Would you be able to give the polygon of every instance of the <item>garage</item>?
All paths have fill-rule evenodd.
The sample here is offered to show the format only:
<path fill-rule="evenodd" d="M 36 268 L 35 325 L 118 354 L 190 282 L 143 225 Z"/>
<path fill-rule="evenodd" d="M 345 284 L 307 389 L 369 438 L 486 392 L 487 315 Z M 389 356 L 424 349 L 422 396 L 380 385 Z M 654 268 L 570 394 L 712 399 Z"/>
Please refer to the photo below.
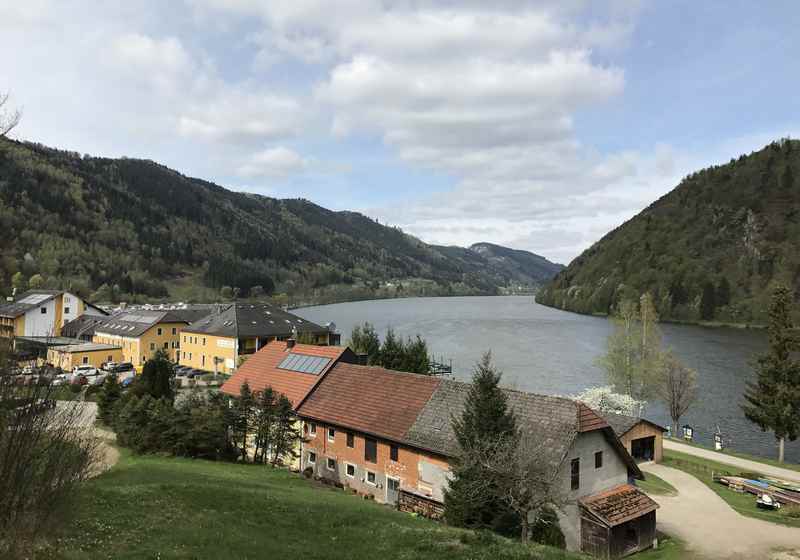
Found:
<path fill-rule="evenodd" d="M 653 461 L 660 464 L 663 454 L 663 435 L 667 429 L 647 419 L 611 413 L 605 413 L 605 418 L 629 453 L 638 462 L 646 462 Z"/>

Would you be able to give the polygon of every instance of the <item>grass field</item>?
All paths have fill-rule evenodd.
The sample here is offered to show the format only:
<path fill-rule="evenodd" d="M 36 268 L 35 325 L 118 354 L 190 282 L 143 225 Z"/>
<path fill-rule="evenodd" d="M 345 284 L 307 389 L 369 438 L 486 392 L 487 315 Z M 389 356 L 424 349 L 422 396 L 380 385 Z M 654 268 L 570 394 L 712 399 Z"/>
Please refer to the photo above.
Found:
<path fill-rule="evenodd" d="M 659 534 L 659 544 L 657 549 L 646 550 L 631 557 L 632 560 L 703 560 L 703 557 L 697 555 L 687 550 L 685 543 L 679 539 L 661 534 Z"/>
<path fill-rule="evenodd" d="M 720 453 L 730 456 L 762 463 L 773 466 L 795 471 L 800 472 L 800 464 L 788 462 L 781 463 L 775 459 L 766 458 L 747 454 L 734 451 L 729 449 L 726 449 Z M 694 447 L 708 450 L 712 450 L 711 448 L 700 444 L 687 442 L 683 440 L 674 438 L 669 438 L 669 441 L 673 441 L 682 444 L 688 445 Z"/>
<path fill-rule="evenodd" d="M 37 557 L 69 559 L 236 559 L 279 558 L 377 560 L 398 559 L 519 559 L 566 560 L 580 557 L 556 549 L 535 545 L 528 546 L 493 535 L 461 530 L 399 512 L 318 484 L 288 472 L 264 467 L 146 456 L 133 456 L 123 449 L 120 463 L 109 472 L 86 484 L 80 494 L 76 510 L 55 548 L 41 550 Z"/>
<path fill-rule="evenodd" d="M 723 464 L 671 450 L 665 450 L 663 464 L 686 472 L 693 475 L 705 484 L 723 499 L 735 510 L 741 514 L 760 519 L 793 527 L 800 527 L 800 508 L 783 508 L 777 511 L 770 511 L 758 509 L 755 502 L 755 496 L 748 493 L 737 493 L 712 480 L 712 473 L 726 473 L 734 475 L 740 474 L 736 468 Z"/>
<path fill-rule="evenodd" d="M 676 495 L 677 491 L 671 484 L 657 476 L 649 472 L 645 473 L 645 481 L 636 481 L 636 486 L 638 487 L 648 494 L 655 495 Z"/>

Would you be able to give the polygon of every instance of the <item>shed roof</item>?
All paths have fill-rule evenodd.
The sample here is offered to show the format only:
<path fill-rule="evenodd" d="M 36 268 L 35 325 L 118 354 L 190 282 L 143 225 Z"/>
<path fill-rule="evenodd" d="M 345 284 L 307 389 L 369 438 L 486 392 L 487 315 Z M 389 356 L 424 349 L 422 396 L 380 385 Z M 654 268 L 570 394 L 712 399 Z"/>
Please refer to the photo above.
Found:
<path fill-rule="evenodd" d="M 55 351 L 65 353 L 71 353 L 90 352 L 112 350 L 117 350 L 122 349 L 118 346 L 99 343 L 86 342 L 86 343 L 58 346 L 51 349 Z"/>
<path fill-rule="evenodd" d="M 110 317 L 106 317 L 100 324 L 95 325 L 94 332 L 133 338 L 139 337 L 155 325 L 162 323 L 183 323 L 187 324 L 191 321 L 187 316 L 174 310 L 164 311 L 132 310 L 119 313 Z"/>
<path fill-rule="evenodd" d="M 252 391 L 259 392 L 269 386 L 274 390 L 287 396 L 294 406 L 300 402 L 323 376 L 342 358 L 348 359 L 352 353 L 347 347 L 333 346 L 320 346 L 301 344 L 296 344 L 290 349 L 285 341 L 271 341 L 260 350 L 249 357 L 222 387 L 222 391 L 231 395 L 238 395 L 242 384 L 247 381 Z M 292 354 L 303 356 L 324 358 L 330 361 L 326 364 L 321 364 L 322 369 L 311 373 L 290 370 L 279 367 L 286 358 Z"/>
<path fill-rule="evenodd" d="M 81 336 L 90 336 L 94 335 L 97 326 L 107 321 L 108 317 L 88 314 L 84 314 L 64 324 L 61 329 L 62 336 L 77 338 Z"/>
<path fill-rule="evenodd" d="M 623 484 L 597 494 L 585 497 L 580 499 L 580 504 L 608 527 L 614 527 L 653 511 L 659 507 L 657 503 L 638 488 L 629 484 Z"/>
<path fill-rule="evenodd" d="M 611 426 L 618 437 L 622 437 L 625 433 L 629 432 L 632 428 L 641 423 L 644 423 L 654 427 L 656 429 L 665 432 L 666 428 L 646 419 L 625 415 L 613 413 L 605 413 L 604 416 L 609 425 Z"/>
<path fill-rule="evenodd" d="M 250 304 L 237 303 L 221 306 L 215 311 L 195 321 L 184 330 L 188 332 L 227 337 L 274 337 L 290 336 L 295 330 L 300 333 L 322 333 L 327 332 L 327 328 L 306 320 L 298 316 L 283 310 L 279 307 L 264 303 Z"/>

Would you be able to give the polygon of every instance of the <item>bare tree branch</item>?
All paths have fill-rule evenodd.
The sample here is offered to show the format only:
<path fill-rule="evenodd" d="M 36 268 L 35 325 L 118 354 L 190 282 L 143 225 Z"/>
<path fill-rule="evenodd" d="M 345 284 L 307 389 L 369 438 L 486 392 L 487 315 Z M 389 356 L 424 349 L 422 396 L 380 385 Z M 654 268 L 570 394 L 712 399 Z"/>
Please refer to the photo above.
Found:
<path fill-rule="evenodd" d="M 22 116 L 22 112 L 19 109 L 11 111 L 6 106 L 9 99 L 9 94 L 7 93 L 0 93 L 0 137 L 4 137 L 19 124 Z"/>
<path fill-rule="evenodd" d="M 680 418 L 685 414 L 697 398 L 697 376 L 695 371 L 685 366 L 670 354 L 666 358 L 656 390 L 659 396 L 668 408 L 673 424 L 673 433 L 677 435 Z"/>

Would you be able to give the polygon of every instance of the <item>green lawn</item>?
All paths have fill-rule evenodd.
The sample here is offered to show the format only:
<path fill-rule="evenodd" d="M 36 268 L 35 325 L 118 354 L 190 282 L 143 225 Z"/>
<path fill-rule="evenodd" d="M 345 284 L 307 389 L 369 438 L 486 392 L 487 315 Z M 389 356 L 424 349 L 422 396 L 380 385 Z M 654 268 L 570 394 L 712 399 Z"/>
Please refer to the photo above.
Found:
<path fill-rule="evenodd" d="M 775 459 L 761 457 L 738 452 L 727 449 L 719 453 L 733 457 L 759 462 L 772 466 L 800 472 L 800 464 L 788 462 L 781 463 Z M 700 444 L 687 442 L 681 439 L 673 438 L 669 438 L 670 441 L 674 441 L 678 443 L 685 444 L 694 447 L 708 450 L 712 450 L 711 448 Z"/>
<path fill-rule="evenodd" d="M 735 510 L 744 515 L 772 522 L 794 527 L 800 527 L 800 508 L 789 508 L 785 507 L 777 511 L 772 511 L 757 509 L 755 501 L 757 497 L 748 493 L 737 493 L 712 480 L 712 473 L 739 475 L 739 471 L 734 467 L 671 450 L 664 450 L 664 465 L 682 470 L 694 476 L 709 487 L 722 498 Z M 748 473 L 749 476 L 757 473 Z"/>
<path fill-rule="evenodd" d="M 668 536 L 663 534 L 659 534 L 659 545 L 657 549 L 650 549 L 637 554 L 631 557 L 632 560 L 702 560 L 703 557 L 697 555 L 687 550 L 684 542 L 674 537 Z"/>
<path fill-rule="evenodd" d="M 636 486 L 643 490 L 645 493 L 653 495 L 676 495 L 677 491 L 671 484 L 657 476 L 649 472 L 646 472 L 644 481 L 636 481 Z"/>
<path fill-rule="evenodd" d="M 120 463 L 107 473 L 85 485 L 80 494 L 74 516 L 58 540 L 58 551 L 44 550 L 37 557 L 71 559 L 135 559 L 145 558 L 216 559 L 279 558 L 377 560 L 396 559 L 515 559 L 568 560 L 580 557 L 555 549 L 536 545 L 526 545 L 492 535 L 461 530 L 412 516 L 312 482 L 290 473 L 261 466 L 237 465 L 196 460 L 133 456 L 123 449 Z"/>

